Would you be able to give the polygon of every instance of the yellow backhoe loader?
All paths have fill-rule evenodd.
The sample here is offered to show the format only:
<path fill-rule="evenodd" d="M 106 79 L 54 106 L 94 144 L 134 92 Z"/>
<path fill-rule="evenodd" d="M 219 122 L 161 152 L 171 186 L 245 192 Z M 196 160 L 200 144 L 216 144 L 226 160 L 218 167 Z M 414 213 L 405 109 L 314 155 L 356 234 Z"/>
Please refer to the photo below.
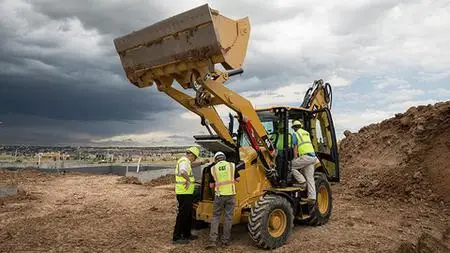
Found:
<path fill-rule="evenodd" d="M 232 224 L 247 223 L 249 234 L 257 246 L 266 249 L 272 249 L 283 245 L 291 234 L 296 221 L 313 225 L 321 225 L 327 222 L 332 212 L 332 195 L 329 182 L 339 182 L 339 161 L 336 138 L 331 113 L 331 86 L 321 80 L 314 81 L 313 85 L 306 93 L 303 99 L 299 98 L 299 107 L 280 106 L 269 108 L 255 109 L 247 99 L 225 86 L 225 82 L 233 76 L 243 72 L 242 67 L 246 54 L 250 32 L 249 18 L 234 20 L 226 17 L 205 4 L 113 40 L 128 80 L 137 87 L 144 88 L 156 84 L 158 91 L 163 92 L 186 108 L 199 116 L 202 125 L 206 127 L 210 134 L 203 136 L 194 136 L 197 143 L 212 152 L 221 151 L 226 153 L 228 160 L 236 163 L 242 179 L 237 184 L 237 201 Z M 289 144 L 288 135 L 292 133 L 290 126 L 295 119 L 303 122 L 305 129 L 310 131 L 320 162 L 316 164 L 315 181 L 317 189 L 317 205 L 314 212 L 310 216 L 306 200 L 306 189 L 299 187 L 293 187 L 292 167 L 293 151 Z M 210 223 L 212 215 L 212 202 L 214 194 L 208 186 L 210 165 L 203 168 L 202 178 L 198 182 L 199 199 L 194 206 L 194 219 L 199 223 Z M 235 112 L 234 116 L 230 114 L 230 121 L 227 126 L 215 108 L 220 105 L 224 105 Z"/>

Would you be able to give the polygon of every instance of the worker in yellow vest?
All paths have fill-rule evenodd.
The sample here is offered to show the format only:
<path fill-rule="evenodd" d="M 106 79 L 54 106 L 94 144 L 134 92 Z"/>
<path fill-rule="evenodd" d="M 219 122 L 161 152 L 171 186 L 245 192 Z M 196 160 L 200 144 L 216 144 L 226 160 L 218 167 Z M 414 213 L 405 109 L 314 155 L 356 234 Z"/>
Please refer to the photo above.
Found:
<path fill-rule="evenodd" d="M 230 243 L 230 236 L 232 225 L 232 219 L 236 202 L 236 190 L 235 183 L 239 181 L 239 174 L 234 163 L 226 161 L 226 155 L 222 152 L 217 152 L 214 157 L 215 165 L 211 167 L 210 179 L 210 188 L 214 189 L 215 193 L 213 204 L 213 214 L 210 231 L 210 244 L 205 248 L 210 249 L 215 248 L 217 245 L 218 234 L 220 218 L 224 211 L 224 218 L 222 242 L 227 247 Z"/>
<path fill-rule="evenodd" d="M 275 126 L 277 126 L 275 132 L 270 135 L 270 139 L 275 146 L 278 152 L 284 150 L 284 136 L 283 125 L 281 121 Z M 291 135 L 288 135 L 288 146 L 291 147 L 292 143 L 292 139 Z"/>
<path fill-rule="evenodd" d="M 292 127 L 294 131 L 293 135 L 294 157 L 292 164 L 292 171 L 293 175 L 296 180 L 301 186 L 306 184 L 308 193 L 308 201 L 310 205 L 310 212 L 314 212 L 313 208 L 315 207 L 316 197 L 316 192 L 314 178 L 315 163 L 319 162 L 317 158 L 311 141 L 309 132 L 303 129 L 303 124 L 297 120 L 293 122 Z"/>
<path fill-rule="evenodd" d="M 195 184 L 195 179 L 191 168 L 207 162 L 207 160 L 204 160 L 199 163 L 194 163 L 198 158 L 200 154 L 200 149 L 194 146 L 187 149 L 185 155 L 178 159 L 175 170 L 175 176 L 176 184 L 175 188 L 177 201 L 177 213 L 176 222 L 173 234 L 173 244 L 184 244 L 189 243 L 189 240 L 194 240 L 198 237 L 191 234 L 192 220 L 193 213 L 192 211 L 193 207 L 192 206 Z"/>

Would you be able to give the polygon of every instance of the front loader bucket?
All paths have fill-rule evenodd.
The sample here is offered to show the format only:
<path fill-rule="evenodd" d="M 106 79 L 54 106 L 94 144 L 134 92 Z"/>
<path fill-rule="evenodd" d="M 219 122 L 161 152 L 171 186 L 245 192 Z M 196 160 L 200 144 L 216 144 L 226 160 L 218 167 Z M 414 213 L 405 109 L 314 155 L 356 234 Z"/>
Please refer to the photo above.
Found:
<path fill-rule="evenodd" d="M 115 47 L 127 76 L 130 82 L 139 87 L 151 86 L 155 82 L 159 85 L 172 83 L 175 78 L 186 89 L 190 73 L 195 70 L 219 63 L 227 70 L 235 69 L 241 67 L 246 54 L 250 30 L 249 18 L 244 18 L 236 21 L 221 15 L 215 10 L 209 8 L 208 3 L 157 23 L 114 40 Z"/>

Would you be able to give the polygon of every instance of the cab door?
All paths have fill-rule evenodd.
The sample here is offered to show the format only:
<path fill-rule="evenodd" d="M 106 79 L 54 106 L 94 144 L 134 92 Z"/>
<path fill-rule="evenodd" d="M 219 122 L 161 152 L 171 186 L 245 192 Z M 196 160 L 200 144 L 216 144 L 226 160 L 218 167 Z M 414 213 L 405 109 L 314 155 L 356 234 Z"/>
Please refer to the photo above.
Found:
<path fill-rule="evenodd" d="M 313 110 L 311 113 L 311 139 L 313 143 L 314 148 L 317 152 L 317 155 L 320 159 L 323 166 L 327 172 L 328 176 L 328 180 L 332 182 L 340 182 L 339 165 L 339 158 L 336 135 L 331 113 L 328 108 L 324 108 L 319 110 Z"/>

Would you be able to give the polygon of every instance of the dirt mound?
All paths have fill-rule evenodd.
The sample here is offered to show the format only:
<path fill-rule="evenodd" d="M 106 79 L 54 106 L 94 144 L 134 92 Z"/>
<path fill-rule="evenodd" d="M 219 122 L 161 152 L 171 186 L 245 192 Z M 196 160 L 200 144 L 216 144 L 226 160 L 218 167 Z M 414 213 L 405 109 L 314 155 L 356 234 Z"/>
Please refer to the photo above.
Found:
<path fill-rule="evenodd" d="M 418 239 L 417 245 L 407 242 L 401 244 L 398 248 L 396 252 L 399 253 L 445 253 L 450 252 L 450 249 L 445 245 L 444 241 L 437 238 L 427 233 L 423 233 Z"/>
<path fill-rule="evenodd" d="M 356 189 L 356 193 L 362 196 L 372 196 L 390 199 L 398 199 L 414 203 L 421 200 L 439 201 L 442 205 L 450 202 L 450 161 L 448 157 L 450 153 L 450 101 L 433 105 L 412 107 L 402 114 L 397 114 L 392 118 L 364 127 L 357 133 L 346 132 L 346 138 L 340 142 L 339 148 L 341 156 L 342 174 L 343 182 L 348 184 L 351 188 Z"/>
<path fill-rule="evenodd" d="M 144 185 L 153 187 L 156 186 L 171 184 L 175 183 L 175 178 L 174 174 L 169 174 L 167 175 L 161 176 L 148 182 L 144 183 Z"/>
<path fill-rule="evenodd" d="M 147 182 L 142 183 L 137 177 L 131 176 L 124 176 L 118 179 L 118 183 L 121 184 L 132 184 L 143 185 L 151 187 L 163 185 L 166 185 L 175 183 L 174 175 L 173 174 L 170 174 L 162 176 L 151 180 Z"/>
<path fill-rule="evenodd" d="M 137 179 L 139 178 L 132 176 L 123 176 L 118 179 L 118 183 L 121 184 L 135 184 L 139 185 L 143 184 Z"/>
<path fill-rule="evenodd" d="M 8 203 L 13 203 L 19 201 L 36 200 L 39 198 L 36 195 L 21 188 L 18 188 L 17 193 L 17 194 L 10 196 L 3 197 L 5 196 L 0 197 L 0 208 L 2 208 Z"/>
<path fill-rule="evenodd" d="M 24 169 L 12 171 L 5 169 L 1 169 L 0 172 L 0 183 L 32 183 L 45 182 L 53 179 L 58 176 L 57 175 L 56 173 L 47 173 L 32 169 Z"/>

